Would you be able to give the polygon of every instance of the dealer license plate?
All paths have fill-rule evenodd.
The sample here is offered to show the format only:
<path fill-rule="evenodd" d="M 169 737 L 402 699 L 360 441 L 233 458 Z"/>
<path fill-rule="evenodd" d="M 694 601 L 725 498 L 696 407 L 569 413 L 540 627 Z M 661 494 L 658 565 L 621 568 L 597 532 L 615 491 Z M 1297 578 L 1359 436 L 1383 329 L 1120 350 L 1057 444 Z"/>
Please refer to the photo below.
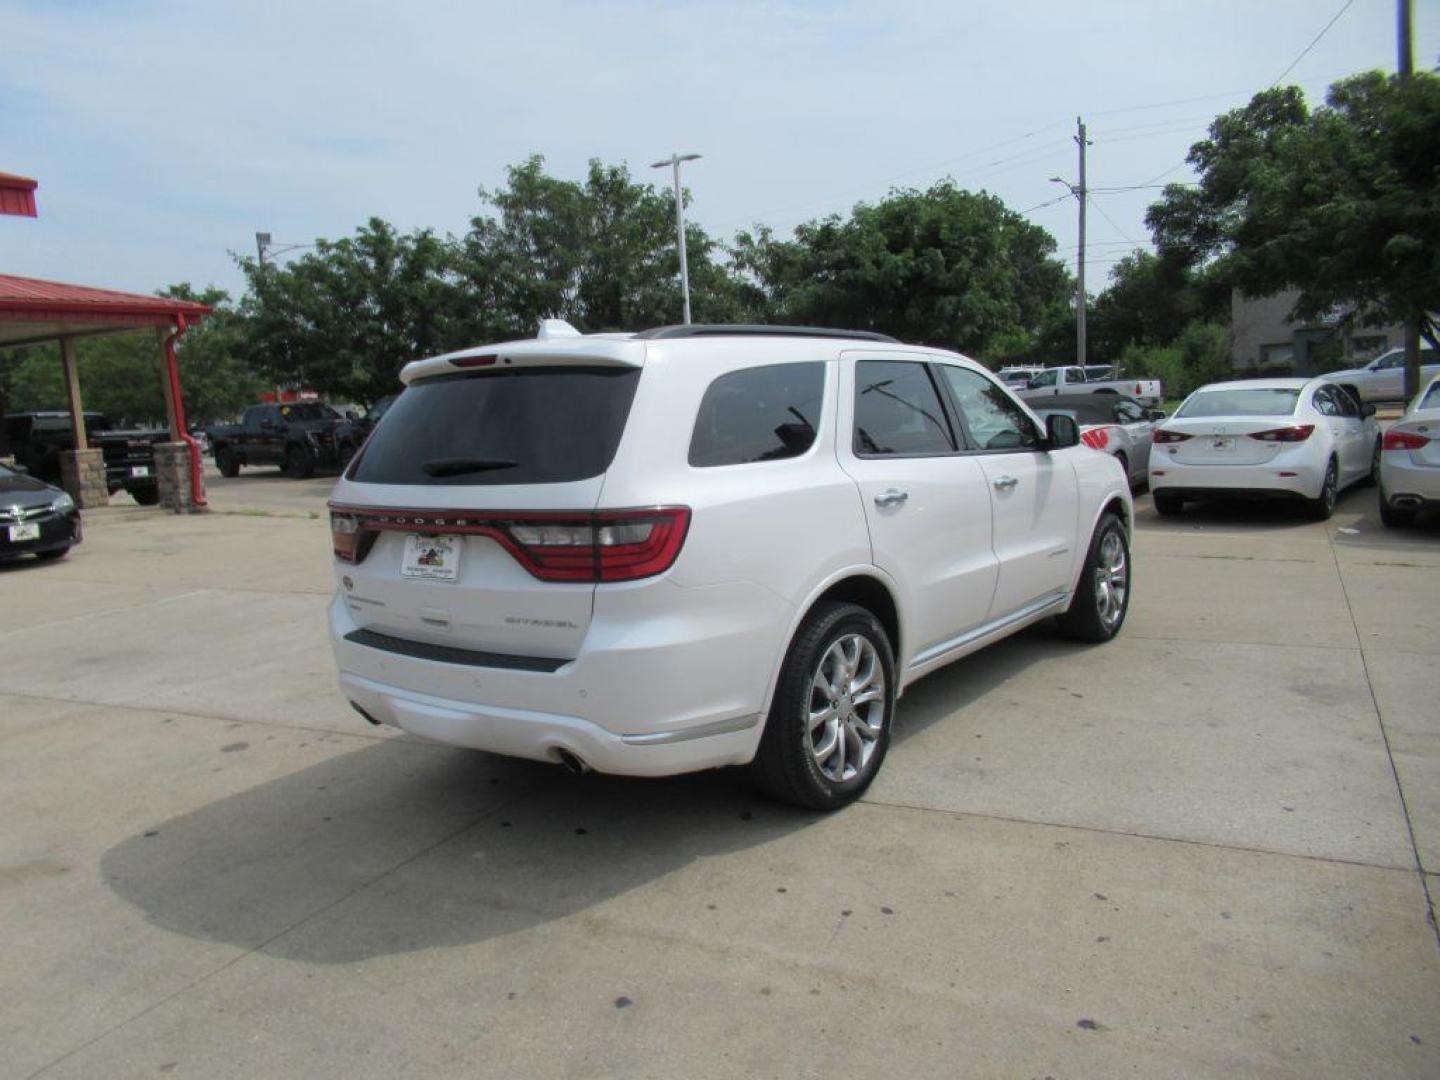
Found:
<path fill-rule="evenodd" d="M 130 467 L 130 475 L 133 477 L 148 477 L 150 474 L 150 466 L 140 465 Z"/>
<path fill-rule="evenodd" d="M 36 523 L 13 524 L 7 528 L 10 542 L 19 542 L 38 539 L 40 535 L 40 525 Z"/>
<path fill-rule="evenodd" d="M 453 581 L 457 579 L 462 549 L 462 536 L 431 536 L 411 534 L 407 536 L 402 566 L 402 576 L 441 581 Z"/>

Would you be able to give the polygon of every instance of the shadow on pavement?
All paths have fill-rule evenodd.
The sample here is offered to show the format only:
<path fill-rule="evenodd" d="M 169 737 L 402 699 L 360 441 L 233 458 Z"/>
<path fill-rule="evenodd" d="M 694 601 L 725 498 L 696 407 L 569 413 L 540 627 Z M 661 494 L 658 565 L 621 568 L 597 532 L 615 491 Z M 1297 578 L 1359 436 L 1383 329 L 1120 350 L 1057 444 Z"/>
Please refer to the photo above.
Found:
<path fill-rule="evenodd" d="M 327 760 L 170 819 L 111 848 L 100 861 L 104 881 L 157 926 L 188 937 L 223 942 L 302 962 L 330 964 L 485 940 L 588 910 L 707 858 L 768 843 L 818 821 L 821 815 L 777 804 L 756 793 L 738 768 L 660 780 L 570 776 L 559 768 L 393 739 Z M 1037 628 L 928 677 L 907 691 L 894 728 L 897 746 L 915 733 L 975 703 L 1032 662 L 1078 649 Z M 321 914 L 344 900 L 344 918 Z"/>

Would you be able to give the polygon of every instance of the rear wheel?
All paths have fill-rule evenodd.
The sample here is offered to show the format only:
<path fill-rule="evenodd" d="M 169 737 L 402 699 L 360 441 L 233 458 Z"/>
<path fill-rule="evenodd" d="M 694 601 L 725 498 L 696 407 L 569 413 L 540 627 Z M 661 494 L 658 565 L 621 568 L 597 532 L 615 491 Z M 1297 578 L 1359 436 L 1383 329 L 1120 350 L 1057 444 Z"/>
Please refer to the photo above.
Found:
<path fill-rule="evenodd" d="M 1332 458 L 1329 462 L 1319 497 L 1313 500 L 1307 500 L 1307 508 L 1311 519 L 1319 521 L 1327 520 L 1334 514 L 1338 492 L 1338 469 L 1336 461 Z"/>
<path fill-rule="evenodd" d="M 850 603 L 828 603 L 817 606 L 806 618 L 787 654 L 757 755 L 750 769 L 757 785 L 777 800 L 812 809 L 833 811 L 859 798 L 877 774 L 888 748 L 895 695 L 894 663 L 890 642 L 878 620 L 868 610 Z"/>
<path fill-rule="evenodd" d="M 240 464 L 234 452 L 229 447 L 220 447 L 215 450 L 214 455 L 217 468 L 223 477 L 234 478 L 239 474 Z"/>
<path fill-rule="evenodd" d="M 1077 590 L 1070 607 L 1058 620 L 1060 628 L 1069 636 L 1082 641 L 1097 643 L 1108 641 L 1118 633 L 1127 614 L 1131 588 L 1128 536 L 1120 517 L 1107 513 L 1101 520 L 1093 536 Z"/>
<path fill-rule="evenodd" d="M 1155 510 L 1160 516 L 1167 517 L 1175 516 L 1181 513 L 1183 509 L 1183 499 L 1178 496 L 1168 494 L 1154 493 L 1153 500 Z"/>
<path fill-rule="evenodd" d="M 292 444 L 285 450 L 284 465 L 284 472 L 293 479 L 306 479 L 314 475 L 315 467 L 314 455 L 305 448 L 296 444 Z"/>
<path fill-rule="evenodd" d="M 1378 485 L 1379 481 L 1382 446 L 1382 440 L 1377 437 L 1372 450 L 1370 472 L 1363 482 L 1370 485 Z"/>

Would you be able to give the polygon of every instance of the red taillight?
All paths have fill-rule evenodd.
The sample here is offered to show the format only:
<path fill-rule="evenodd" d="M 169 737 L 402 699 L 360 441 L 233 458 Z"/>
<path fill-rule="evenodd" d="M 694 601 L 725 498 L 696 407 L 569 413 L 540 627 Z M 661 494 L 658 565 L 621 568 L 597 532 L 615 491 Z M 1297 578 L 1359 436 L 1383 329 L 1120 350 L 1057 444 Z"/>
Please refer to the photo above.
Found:
<path fill-rule="evenodd" d="M 1081 440 L 1085 445 L 1098 450 L 1103 450 L 1109 445 L 1109 436 L 1108 431 L 1104 426 L 1087 430 L 1081 434 Z"/>
<path fill-rule="evenodd" d="M 1399 431 L 1392 431 L 1384 433 L 1382 444 L 1382 450 L 1386 451 L 1403 450 L 1414 450 L 1422 448 L 1430 441 L 1428 437 L 1413 432 Z"/>
<path fill-rule="evenodd" d="M 1248 436 L 1256 441 L 1279 443 L 1296 443 L 1305 441 L 1314 432 L 1314 425 L 1305 424 L 1289 426 L 1252 433 Z"/>
<path fill-rule="evenodd" d="M 689 508 L 673 507 L 574 514 L 561 512 L 522 513 L 463 511 L 421 511 L 333 507 L 332 512 L 332 544 L 336 557 L 346 562 L 362 562 L 379 532 L 390 531 L 425 534 L 484 535 L 496 541 L 533 576 L 543 581 L 596 582 L 622 582 L 653 576 L 667 570 L 679 555 L 691 520 Z"/>
<path fill-rule="evenodd" d="M 1152 441 L 1157 444 L 1176 443 L 1191 439 L 1193 436 L 1188 433 L 1163 429 L 1157 429 L 1153 432 Z"/>

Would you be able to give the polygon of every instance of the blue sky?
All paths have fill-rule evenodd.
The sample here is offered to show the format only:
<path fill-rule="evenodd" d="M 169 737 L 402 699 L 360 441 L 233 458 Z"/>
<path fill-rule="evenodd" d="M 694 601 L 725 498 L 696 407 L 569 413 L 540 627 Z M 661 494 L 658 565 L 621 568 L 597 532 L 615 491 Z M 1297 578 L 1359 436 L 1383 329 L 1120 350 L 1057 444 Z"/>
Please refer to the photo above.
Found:
<path fill-rule="evenodd" d="M 558 175 L 580 177 L 589 158 L 628 163 L 636 176 L 665 180 L 646 166 L 676 149 L 705 154 L 686 171 L 692 218 L 723 239 L 758 221 L 785 232 L 800 221 L 883 196 L 891 186 L 924 186 L 947 175 L 1026 211 L 1062 193 L 1048 178 L 1075 175 L 1074 117 L 1084 114 L 1090 129 L 1091 186 L 1142 184 L 1177 166 L 1213 115 L 1275 81 L 1340 9 L 1344 0 L 1102 0 L 1074 2 L 673 2 L 319 2 L 181 3 L 168 0 L 0 0 L 0 169 L 38 178 L 40 219 L 0 218 L 0 271 L 146 292 L 180 280 L 239 289 L 230 251 L 253 252 L 255 231 L 271 231 L 278 244 L 345 235 L 372 214 L 403 227 L 459 233 L 482 207 L 475 189 L 503 184 L 505 167 L 540 152 Z M 1394 0 L 1356 0 L 1288 76 L 1317 100 L 1335 77 L 1396 63 Z M 1147 239 L 1142 217 L 1153 190 L 1100 196 L 1090 219 L 1092 292 L 1131 243 Z M 1440 57 L 1440 2 L 1416 0 L 1416 66 L 1433 68 Z M 1073 261 L 1076 206 L 1068 199 L 1030 212 Z"/>

